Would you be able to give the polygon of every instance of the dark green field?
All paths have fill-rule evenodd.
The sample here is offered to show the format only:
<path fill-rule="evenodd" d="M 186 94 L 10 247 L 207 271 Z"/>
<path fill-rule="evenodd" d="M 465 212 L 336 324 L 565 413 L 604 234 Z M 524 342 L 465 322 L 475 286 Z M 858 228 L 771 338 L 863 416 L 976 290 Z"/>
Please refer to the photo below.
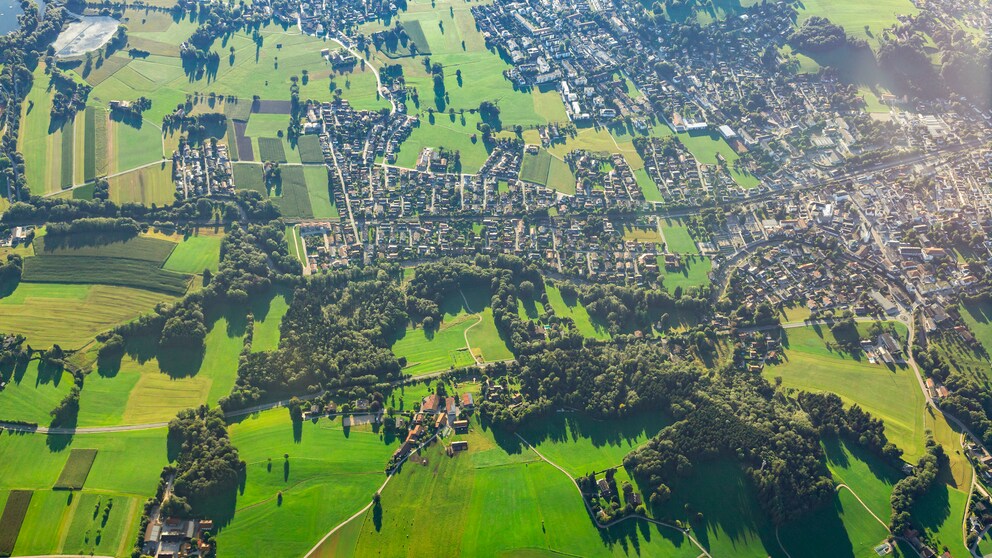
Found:
<path fill-rule="evenodd" d="M 282 140 L 273 138 L 258 138 L 259 154 L 260 161 L 269 161 L 283 163 L 287 162 L 286 155 Z"/>
<path fill-rule="evenodd" d="M 102 284 L 141 288 L 178 296 L 185 293 L 188 286 L 189 276 L 162 270 L 156 263 L 144 261 L 102 257 L 45 256 L 36 256 L 25 259 L 22 278 L 23 282 Z"/>
<path fill-rule="evenodd" d="M 431 46 L 424 33 L 420 20 L 412 20 L 410 21 L 406 21 L 401 24 L 408 37 L 417 47 L 419 54 L 429 54 L 431 51 Z"/>
<path fill-rule="evenodd" d="M 97 454 L 97 449 L 72 449 L 68 459 L 60 474 L 54 486 L 55 489 L 77 490 L 82 489 L 84 485 Z"/>
<path fill-rule="evenodd" d="M 246 163 L 234 163 L 233 170 L 235 185 L 240 190 L 252 190 L 257 191 L 266 196 L 268 195 L 264 182 L 261 165 Z"/>
<path fill-rule="evenodd" d="M 84 149 L 83 176 L 86 181 L 90 181 L 94 179 L 96 175 L 96 116 L 94 107 L 87 107 L 84 114 Z"/>
<path fill-rule="evenodd" d="M 0 556 L 10 556 L 13 552 L 16 541 L 33 495 L 31 490 L 12 490 L 8 498 L 3 513 L 0 517 Z"/>
<path fill-rule="evenodd" d="M 306 135 L 299 138 L 297 146 L 302 163 L 307 164 L 319 164 L 324 163 L 323 153 L 320 146 L 319 139 L 313 135 Z"/>
<path fill-rule="evenodd" d="M 282 168 L 282 183 L 280 197 L 277 203 L 284 217 L 313 218 L 313 212 L 310 201 L 303 169 L 299 166 Z"/>
<path fill-rule="evenodd" d="M 176 246 L 176 243 L 156 238 L 144 237 L 134 237 L 124 240 L 110 239 L 101 235 L 88 234 L 70 236 L 48 237 L 39 238 L 34 241 L 35 253 L 40 256 L 70 256 L 116 258 L 146 261 L 161 264 L 167 260 Z"/>
<path fill-rule="evenodd" d="M 61 187 L 66 188 L 73 185 L 74 140 L 75 128 L 72 119 L 62 127 L 61 144 Z"/>

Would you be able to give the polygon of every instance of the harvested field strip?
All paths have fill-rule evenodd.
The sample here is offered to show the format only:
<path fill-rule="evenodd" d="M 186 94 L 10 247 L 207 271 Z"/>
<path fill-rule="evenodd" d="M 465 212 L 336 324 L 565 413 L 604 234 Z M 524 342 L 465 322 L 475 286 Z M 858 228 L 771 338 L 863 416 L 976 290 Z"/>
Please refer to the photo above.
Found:
<path fill-rule="evenodd" d="M 235 134 L 234 136 L 238 155 L 238 160 L 243 161 L 254 161 L 254 156 L 251 138 L 245 135 L 247 126 L 247 122 L 243 121 L 233 121 Z"/>
<path fill-rule="evenodd" d="M 234 121 L 228 118 L 227 123 L 227 131 L 226 136 L 227 142 L 230 152 L 231 161 L 236 161 L 239 159 L 238 154 L 238 147 L 237 136 L 235 128 Z"/>
<path fill-rule="evenodd" d="M 42 256 L 89 256 L 128 259 L 147 261 L 162 264 L 167 260 L 175 248 L 176 243 L 161 239 L 140 236 L 121 240 L 104 238 L 99 235 L 85 234 L 62 237 L 47 236 L 38 239 L 34 242 L 36 254 Z"/>
<path fill-rule="evenodd" d="M 94 108 L 94 154 L 95 176 L 101 176 L 108 173 L 108 120 L 107 113 L 102 110 L 98 111 Z"/>
<path fill-rule="evenodd" d="M 83 174 L 84 181 L 92 181 L 96 175 L 96 109 L 93 107 L 87 107 L 84 116 L 84 151 Z"/>
<path fill-rule="evenodd" d="M 285 217 L 313 218 L 314 216 L 303 168 L 299 166 L 282 167 L 282 178 L 281 195 L 277 202 L 278 206 Z"/>
<path fill-rule="evenodd" d="M 297 145 L 302 163 L 309 164 L 311 163 L 316 164 L 324 163 L 323 153 L 320 146 L 319 139 L 315 136 L 311 135 L 307 135 L 300 138 Z"/>
<path fill-rule="evenodd" d="M 60 184 L 63 189 L 73 185 L 74 140 L 75 136 L 74 121 L 70 120 L 62 127 L 61 142 L 61 162 L 60 167 L 61 177 Z"/>
<path fill-rule="evenodd" d="M 10 556 L 13 552 L 16 541 L 33 495 L 33 491 L 15 490 L 9 494 L 3 513 L 0 517 L 0 556 Z"/>
<path fill-rule="evenodd" d="M 248 101 L 239 100 L 232 102 L 225 102 L 224 107 L 224 112 L 231 121 L 238 121 L 243 124 L 249 120 L 252 109 L 252 103 Z"/>
<path fill-rule="evenodd" d="M 282 140 L 273 138 L 258 138 L 259 156 L 262 161 L 270 161 L 283 163 L 287 162 L 286 155 Z"/>
<path fill-rule="evenodd" d="M 97 449 L 72 449 L 68 459 L 61 472 L 54 486 L 55 489 L 76 490 L 82 489 L 89 474 L 97 454 Z"/>
<path fill-rule="evenodd" d="M 37 256 L 25 259 L 22 280 L 26 282 L 57 283 L 106 284 L 142 288 L 177 296 L 184 294 L 188 286 L 189 276 L 162 270 L 152 262 L 101 257 L 45 256 Z"/>

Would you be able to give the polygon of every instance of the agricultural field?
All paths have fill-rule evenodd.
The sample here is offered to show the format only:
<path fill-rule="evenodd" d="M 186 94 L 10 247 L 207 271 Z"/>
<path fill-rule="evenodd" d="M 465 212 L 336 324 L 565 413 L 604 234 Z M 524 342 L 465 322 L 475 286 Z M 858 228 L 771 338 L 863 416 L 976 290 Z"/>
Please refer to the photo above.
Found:
<path fill-rule="evenodd" d="M 298 146 L 301 162 L 305 164 L 324 164 L 324 159 L 323 154 L 317 136 L 311 135 L 306 135 L 298 138 Z"/>
<path fill-rule="evenodd" d="M 783 363 L 764 367 L 762 374 L 771 381 L 781 377 L 783 386 L 803 390 L 832 392 L 840 396 L 846 404 L 857 404 L 884 422 L 889 440 L 904 450 L 907 461 L 916 461 L 924 452 L 923 396 L 912 370 L 906 366 L 887 367 L 881 364 L 870 364 L 864 354 L 853 355 L 828 349 L 825 343 L 835 341 L 827 326 L 807 326 L 782 330 Z M 858 324 L 863 336 L 867 331 L 867 324 Z"/>
<path fill-rule="evenodd" d="M 645 169 L 640 169 L 634 172 L 635 179 L 643 194 L 646 201 L 651 202 L 663 202 L 664 200 L 662 195 L 656 183 L 650 178 Z"/>
<path fill-rule="evenodd" d="M 709 257 L 699 256 L 689 256 L 684 258 L 682 268 L 677 271 L 664 271 L 662 277 L 664 287 L 670 292 L 674 292 L 677 288 L 685 289 L 707 285 L 710 283 L 709 274 L 712 269 L 712 262 Z M 659 267 L 664 268 L 663 262 Z"/>
<path fill-rule="evenodd" d="M 623 228 L 623 234 L 624 240 L 645 243 L 661 243 L 662 239 L 661 235 L 657 228 L 653 226 L 647 227 L 633 226 L 625 225 Z"/>
<path fill-rule="evenodd" d="M 809 0 L 799 6 L 799 17 L 796 25 L 801 25 L 809 18 L 815 16 L 825 17 L 833 23 L 842 27 L 849 35 L 866 40 L 874 48 L 878 47 L 883 30 L 899 23 L 897 15 L 916 15 L 919 10 L 908 0 L 883 0 L 871 3 L 849 2 L 832 2 L 828 0 Z"/>
<path fill-rule="evenodd" d="M 475 173 L 481 168 L 489 154 L 476 127 L 481 121 L 478 115 L 467 113 L 463 115 L 436 114 L 433 118 L 434 122 L 424 118 L 403 143 L 397 153 L 396 166 L 415 169 L 417 158 L 424 147 L 459 151 L 462 173 Z"/>
<path fill-rule="evenodd" d="M 75 234 L 71 236 L 54 237 L 46 236 L 34 240 L 35 254 L 39 256 L 55 256 L 115 258 L 145 261 L 161 264 L 167 260 L 176 247 L 176 243 L 161 239 L 147 236 L 139 236 L 127 238 L 112 237 L 96 234 Z"/>
<path fill-rule="evenodd" d="M 382 468 L 401 441 L 383 437 L 369 426 L 344 427 L 340 419 L 309 421 L 294 425 L 285 409 L 275 409 L 230 424 L 230 436 L 247 466 L 246 480 L 235 501 L 219 503 L 221 519 L 217 537 L 219 548 L 233 556 L 268 556 L 272 547 L 289 556 L 302 556 L 333 527 L 362 508 L 386 478 Z"/>
<path fill-rule="evenodd" d="M 33 495 L 32 491 L 23 491 L 17 490 L 5 495 L 6 499 L 2 514 L 0 518 L 0 555 L 8 556 L 13 553 L 17 539 Z"/>
<path fill-rule="evenodd" d="M 39 63 L 33 73 L 33 85 L 22 104 L 22 110 L 20 132 L 18 136 L 18 149 L 25 157 L 25 172 L 28 185 L 34 193 L 39 195 L 59 191 L 62 181 L 62 151 L 63 143 L 60 123 L 53 123 L 50 116 L 55 89 L 49 87 L 50 77 L 45 71 L 46 67 L 44 63 Z"/>
<path fill-rule="evenodd" d="M 56 343 L 65 348 L 79 348 L 100 332 L 152 310 L 157 303 L 174 300 L 173 296 L 147 290 L 116 286 L 55 283 L 32 283 L 22 282 L 11 295 L 0 299 L 0 322 L 5 332 L 23 334 L 35 348 L 49 347 Z M 65 316 L 73 316 L 70 321 Z"/>
<path fill-rule="evenodd" d="M 645 556 L 696 557 L 700 551 L 678 531 L 630 521 L 605 531 L 598 531 L 592 524 L 574 484 L 561 472 L 544 462 L 513 438 L 503 441 L 503 435 L 484 430 L 473 418 L 470 433 L 455 437 L 468 441 L 469 450 L 449 458 L 438 444 L 426 450 L 406 465 L 382 492 L 381 509 L 373 509 L 352 521 L 322 545 L 316 556 L 418 556 L 430 554 L 441 545 L 449 556 L 542 556 L 555 555 L 598 556 L 626 556 L 632 546 Z M 422 513 L 424 502 L 431 502 L 433 513 Z"/>
<path fill-rule="evenodd" d="M 257 297 L 252 301 L 251 310 L 253 314 L 254 321 L 252 351 L 267 351 L 277 349 L 280 338 L 280 326 L 283 318 L 287 313 L 293 294 L 292 290 L 276 287 L 271 297 Z"/>
<path fill-rule="evenodd" d="M 522 163 L 519 177 L 521 180 L 547 186 L 552 157 L 545 149 L 540 148 L 536 155 L 525 152 Z"/>
<path fill-rule="evenodd" d="M 318 219 L 339 219 L 339 212 L 331 196 L 327 168 L 322 164 L 318 166 L 310 166 L 302 167 L 313 218 Z"/>
<path fill-rule="evenodd" d="M 159 163 L 126 172 L 108 178 L 110 199 L 116 203 L 136 203 L 147 206 L 155 205 L 160 206 L 168 205 L 175 202 L 176 186 L 172 178 L 173 166 L 172 161 Z"/>
<path fill-rule="evenodd" d="M 5 458 L 0 463 L 0 495 L 19 490 L 34 490 L 13 555 L 90 554 L 113 556 L 129 556 L 137 531 L 141 505 L 155 491 L 161 470 L 167 463 L 166 433 L 163 429 L 74 436 L 0 433 L 0 452 Z M 79 448 L 97 450 L 83 490 L 71 492 L 50 490 Z"/>
<path fill-rule="evenodd" d="M 76 490 L 82 489 L 91 469 L 97 454 L 97 450 L 93 449 L 72 449 L 68 459 L 53 487 L 57 489 Z"/>
<path fill-rule="evenodd" d="M 104 284 L 144 289 L 174 296 L 180 296 L 186 292 L 189 284 L 189 276 L 164 270 L 152 262 L 106 257 L 37 256 L 24 260 L 22 281 L 28 283 L 59 283 Z"/>

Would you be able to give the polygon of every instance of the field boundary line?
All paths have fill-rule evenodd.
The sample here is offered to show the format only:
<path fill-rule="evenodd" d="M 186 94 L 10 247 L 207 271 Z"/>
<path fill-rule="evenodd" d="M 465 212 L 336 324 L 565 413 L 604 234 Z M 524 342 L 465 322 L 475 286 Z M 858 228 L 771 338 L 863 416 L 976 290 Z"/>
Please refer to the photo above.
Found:
<path fill-rule="evenodd" d="M 680 532 L 701 550 L 702 554 L 708 558 L 712 558 L 708 551 L 691 535 L 688 529 L 683 529 L 667 523 L 640 515 L 630 515 L 604 524 L 599 521 L 592 512 L 592 509 L 582 492 L 576 480 L 570 473 L 560 466 L 547 458 L 518 433 L 514 435 L 526 446 L 536 454 L 544 461 L 552 466 L 567 476 L 571 481 L 573 485 L 579 493 L 582 500 L 590 516 L 599 529 L 605 529 L 631 519 L 638 520 L 642 520 L 660 526 L 666 527 Z"/>

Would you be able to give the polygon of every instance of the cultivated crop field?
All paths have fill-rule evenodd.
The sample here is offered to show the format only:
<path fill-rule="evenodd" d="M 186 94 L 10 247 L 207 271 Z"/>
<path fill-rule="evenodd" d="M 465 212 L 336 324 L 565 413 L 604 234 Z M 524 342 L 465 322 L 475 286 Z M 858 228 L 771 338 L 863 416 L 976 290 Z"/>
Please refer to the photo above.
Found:
<path fill-rule="evenodd" d="M 85 257 L 35 256 L 24 261 L 22 280 L 28 283 L 95 283 L 145 289 L 173 296 L 179 296 L 187 292 L 190 276 L 164 270 L 152 262 L 103 257 Z"/>
<path fill-rule="evenodd" d="M 13 553 L 18 536 L 33 495 L 32 491 L 20 490 L 10 491 L 6 499 L 6 503 L 0 516 L 0 556 L 9 556 Z"/>
<path fill-rule="evenodd" d="M 152 237 L 140 236 L 123 239 L 93 234 L 76 234 L 62 237 L 46 236 L 34 240 L 35 253 L 40 256 L 70 256 L 133 259 L 161 264 L 166 261 L 176 247 L 175 243 Z"/>
<path fill-rule="evenodd" d="M 117 286 L 56 283 L 32 283 L 22 282 L 10 296 L 0 299 L 0 321 L 5 332 L 23 334 L 35 348 L 49 347 L 56 342 L 65 348 L 77 348 L 88 342 L 93 336 L 119 323 L 128 321 L 154 308 L 157 303 L 175 299 L 170 295 L 146 290 Z"/>
<path fill-rule="evenodd" d="M 69 458 L 55 483 L 54 488 L 58 489 L 77 490 L 82 489 L 92 467 L 94 461 L 97 455 L 97 450 L 93 449 L 77 449 L 73 448 L 70 452 Z"/>

